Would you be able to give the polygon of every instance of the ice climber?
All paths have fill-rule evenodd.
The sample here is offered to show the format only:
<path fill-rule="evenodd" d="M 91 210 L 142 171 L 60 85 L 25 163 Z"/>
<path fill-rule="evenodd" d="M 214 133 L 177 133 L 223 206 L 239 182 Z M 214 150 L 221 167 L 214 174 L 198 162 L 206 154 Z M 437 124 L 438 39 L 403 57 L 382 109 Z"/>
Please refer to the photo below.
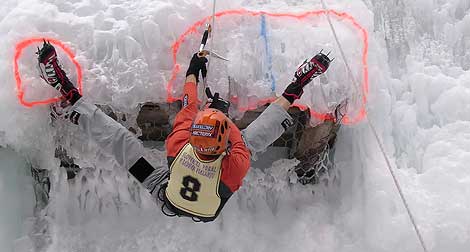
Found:
<path fill-rule="evenodd" d="M 76 125 L 104 151 L 113 156 L 120 167 L 127 170 L 145 187 L 150 191 L 151 195 L 162 202 L 162 210 L 167 215 L 192 217 L 196 221 L 213 221 L 234 192 L 239 189 L 250 166 L 250 155 L 264 150 L 273 142 L 291 125 L 293 121 L 287 110 L 295 100 L 301 97 L 304 87 L 314 78 L 325 72 L 329 66 L 330 60 L 325 54 L 319 53 L 312 58 L 304 61 L 294 73 L 294 77 L 281 96 L 276 99 L 258 118 L 242 131 L 227 117 L 229 103 L 215 95 L 211 97 L 203 110 L 198 110 L 197 88 L 200 73 L 205 74 L 207 58 L 196 53 L 192 56 L 186 76 L 182 106 L 174 121 L 173 130 L 166 140 L 166 144 L 168 167 L 156 169 L 148 163 L 143 155 L 143 145 L 138 138 L 124 127 L 109 117 L 94 105 L 84 99 L 59 65 L 55 49 L 50 43 L 44 42 L 42 48 L 38 50 L 38 63 L 41 77 L 51 86 L 60 91 L 64 98 L 61 106 L 52 106 L 54 116 L 71 122 Z"/>

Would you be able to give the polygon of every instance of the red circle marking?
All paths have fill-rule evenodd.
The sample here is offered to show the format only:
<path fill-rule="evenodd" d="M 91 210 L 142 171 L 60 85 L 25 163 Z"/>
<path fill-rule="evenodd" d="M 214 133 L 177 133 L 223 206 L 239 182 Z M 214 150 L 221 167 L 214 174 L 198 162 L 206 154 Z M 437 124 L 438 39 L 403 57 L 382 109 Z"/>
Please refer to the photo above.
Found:
<path fill-rule="evenodd" d="M 359 32 L 362 37 L 363 46 L 362 53 L 362 93 L 363 91 L 361 108 L 358 114 L 351 118 L 350 116 L 346 115 L 343 119 L 343 123 L 348 124 L 352 124 L 360 122 L 366 115 L 366 106 L 369 82 L 368 77 L 367 57 L 368 51 L 368 33 L 352 16 L 344 12 L 338 12 L 334 10 L 321 10 L 309 11 L 293 14 L 295 13 L 273 13 L 262 11 L 253 11 L 242 9 L 236 10 L 227 10 L 216 13 L 215 16 L 219 17 L 231 15 L 247 15 L 256 16 L 263 15 L 282 18 L 295 18 L 301 20 L 310 16 L 316 16 L 330 14 L 339 21 L 346 20 Z M 210 20 L 213 16 L 208 16 L 191 25 L 184 33 L 179 36 L 177 40 L 173 43 L 172 48 L 173 67 L 171 77 L 167 84 L 167 102 L 173 102 L 181 99 L 172 96 L 173 83 L 180 71 L 180 66 L 175 59 L 181 45 L 185 40 L 186 36 L 197 32 L 198 28 L 202 26 Z M 331 118 L 331 115 L 317 112 L 314 109 L 310 108 L 311 115 L 316 118 L 323 120 Z M 271 98 L 258 101 L 258 105 L 264 104 L 267 102 L 271 102 L 276 98 Z M 293 105 L 305 110 L 308 107 L 297 103 Z M 238 108 L 242 111 L 254 108 L 246 107 Z"/>
<path fill-rule="evenodd" d="M 80 64 L 75 60 L 75 56 L 73 52 L 59 40 L 51 38 L 42 38 L 31 38 L 21 41 L 17 44 L 15 48 L 14 61 L 14 72 L 16 83 L 16 90 L 18 99 L 21 104 L 27 107 L 32 107 L 36 105 L 44 104 L 48 104 L 59 101 L 60 97 L 51 98 L 43 100 L 35 101 L 26 101 L 24 98 L 24 92 L 21 77 L 19 72 L 18 61 L 21 56 L 24 49 L 29 46 L 35 43 L 42 43 L 44 39 L 54 45 L 60 47 L 64 51 L 76 67 L 77 75 L 78 89 L 81 95 L 82 93 L 82 72 Z"/>

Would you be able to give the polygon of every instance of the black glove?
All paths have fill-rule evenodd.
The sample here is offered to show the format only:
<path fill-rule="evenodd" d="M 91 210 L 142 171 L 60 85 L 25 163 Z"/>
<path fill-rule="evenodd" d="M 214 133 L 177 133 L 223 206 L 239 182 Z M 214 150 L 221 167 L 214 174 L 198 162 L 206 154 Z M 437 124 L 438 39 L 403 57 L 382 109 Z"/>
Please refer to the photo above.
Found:
<path fill-rule="evenodd" d="M 204 57 L 206 56 L 198 56 L 198 53 L 195 53 L 192 58 L 188 69 L 186 73 L 186 77 L 192 74 L 194 74 L 196 78 L 197 84 L 199 81 L 199 72 L 201 72 L 203 79 L 206 77 L 207 73 L 206 63 L 209 61 Z"/>
<path fill-rule="evenodd" d="M 228 111 L 231 103 L 219 97 L 219 93 L 216 92 L 213 96 L 212 94 L 209 87 L 207 87 L 205 91 L 210 103 L 209 108 L 213 108 L 218 110 L 222 112 L 227 115 L 228 115 Z"/>

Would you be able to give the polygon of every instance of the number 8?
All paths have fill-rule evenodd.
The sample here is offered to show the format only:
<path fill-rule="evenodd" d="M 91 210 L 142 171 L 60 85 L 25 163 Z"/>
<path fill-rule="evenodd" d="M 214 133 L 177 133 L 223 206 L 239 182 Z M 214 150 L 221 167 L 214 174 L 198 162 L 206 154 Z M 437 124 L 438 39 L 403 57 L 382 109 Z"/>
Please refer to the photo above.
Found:
<path fill-rule="evenodd" d="M 195 192 L 199 192 L 201 184 L 200 183 L 197 179 L 188 175 L 188 176 L 183 177 L 182 183 L 184 187 L 182 187 L 180 191 L 180 195 L 186 200 L 191 201 L 197 201 L 198 197 L 197 193 Z"/>

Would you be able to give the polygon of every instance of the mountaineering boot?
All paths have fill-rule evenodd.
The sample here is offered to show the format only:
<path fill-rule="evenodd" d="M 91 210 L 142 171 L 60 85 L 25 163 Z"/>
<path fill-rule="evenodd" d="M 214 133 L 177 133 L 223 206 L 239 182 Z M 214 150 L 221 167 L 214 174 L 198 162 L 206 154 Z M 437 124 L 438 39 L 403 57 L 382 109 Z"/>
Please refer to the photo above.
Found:
<path fill-rule="evenodd" d="M 40 72 L 40 77 L 46 81 L 49 85 L 60 91 L 64 98 L 68 101 L 73 105 L 73 104 L 82 97 L 77 89 L 67 77 L 65 73 L 59 64 L 56 52 L 54 47 L 48 42 L 44 41 L 42 48 L 38 49 L 37 53 L 38 57 L 38 68 Z"/>
<path fill-rule="evenodd" d="M 313 79 L 322 74 L 327 70 L 331 61 L 328 56 L 320 52 L 312 58 L 310 60 L 306 59 L 298 68 L 295 73 L 292 81 L 287 87 L 282 95 L 284 97 L 292 104 L 295 100 L 300 98 L 303 93 L 304 86 L 311 82 Z"/>

